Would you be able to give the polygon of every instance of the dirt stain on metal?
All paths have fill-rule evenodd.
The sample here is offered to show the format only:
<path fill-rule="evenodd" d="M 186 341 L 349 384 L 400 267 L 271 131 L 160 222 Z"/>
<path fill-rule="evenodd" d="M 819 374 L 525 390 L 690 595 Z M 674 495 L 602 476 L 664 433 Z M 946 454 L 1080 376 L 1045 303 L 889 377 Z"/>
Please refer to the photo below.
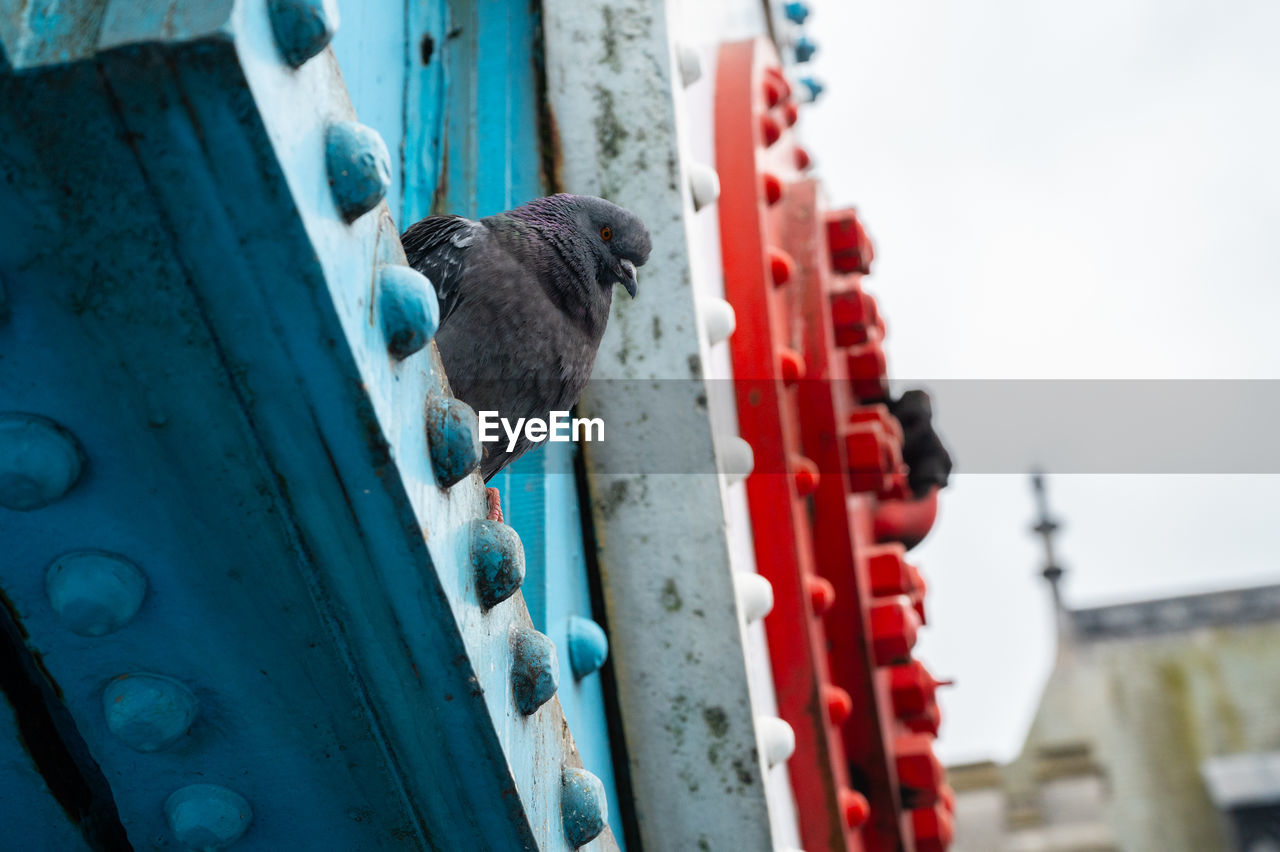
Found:
<path fill-rule="evenodd" d="M 661 604 L 666 611 L 674 613 L 683 608 L 683 602 L 674 579 L 669 577 L 664 583 L 661 596 Z"/>

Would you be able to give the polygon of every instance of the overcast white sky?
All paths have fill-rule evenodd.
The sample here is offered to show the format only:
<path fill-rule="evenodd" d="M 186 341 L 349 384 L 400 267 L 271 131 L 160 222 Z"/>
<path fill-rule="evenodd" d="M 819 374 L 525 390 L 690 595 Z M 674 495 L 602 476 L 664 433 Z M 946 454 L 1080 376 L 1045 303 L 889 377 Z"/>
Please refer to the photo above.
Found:
<path fill-rule="evenodd" d="M 890 373 L 910 384 L 952 378 L 1280 378 L 1280 290 L 1275 255 L 1280 217 L 1280 5 L 1269 0 L 1083 0 L 1072 4 L 1026 0 L 973 0 L 962 4 L 913 0 L 813 0 L 808 32 L 821 48 L 810 68 L 829 88 L 798 125 L 834 203 L 858 205 L 877 245 L 877 264 L 868 283 L 888 320 Z M 1052 659 L 1053 636 L 1037 541 L 1027 532 L 1034 511 L 1026 477 L 965 473 L 965 447 L 955 446 L 958 470 L 931 538 L 914 552 L 930 583 L 930 623 L 918 652 L 937 674 L 955 677 L 959 686 L 944 693 L 940 752 L 947 761 L 1012 757 L 1020 746 Z M 1078 606 L 1280 580 L 1274 507 L 1280 504 L 1280 476 L 1051 476 L 1050 501 L 1065 526 L 1060 538 L 1067 599 Z M 937 412 L 945 438 L 946 410 Z"/>

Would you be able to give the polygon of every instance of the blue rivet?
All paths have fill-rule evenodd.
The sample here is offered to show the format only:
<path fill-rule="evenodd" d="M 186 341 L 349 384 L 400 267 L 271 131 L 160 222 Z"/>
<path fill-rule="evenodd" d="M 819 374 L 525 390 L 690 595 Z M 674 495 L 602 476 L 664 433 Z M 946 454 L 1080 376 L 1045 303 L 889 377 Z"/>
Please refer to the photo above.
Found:
<path fill-rule="evenodd" d="M 187 687 L 175 680 L 159 675 L 144 673 L 132 673 L 118 676 L 108 683 L 104 691 L 103 703 L 108 729 L 118 738 L 137 751 L 154 752 L 170 747 L 186 734 L 195 718 L 198 706 L 197 699 Z"/>
<path fill-rule="evenodd" d="M 326 164 L 333 197 L 344 220 L 350 223 L 379 204 L 390 187 L 390 156 L 385 143 L 379 134 L 371 128 L 356 122 L 347 121 L 331 124 L 326 135 Z"/>
<path fill-rule="evenodd" d="M 336 32 L 339 21 L 337 0 L 269 0 L 268 8 L 272 29 L 279 48 L 286 61 L 296 69 L 327 46 Z"/>
<path fill-rule="evenodd" d="M 577 848 L 596 838 L 605 828 L 608 818 L 607 803 L 602 781 L 591 773 L 581 768 L 564 768 L 562 778 L 561 800 L 562 820 L 566 836 L 572 846 Z"/>
<path fill-rule="evenodd" d="M 792 0 L 784 5 L 784 15 L 791 21 L 796 24 L 803 24 L 810 14 L 810 9 L 807 4 L 798 0 Z"/>
<path fill-rule="evenodd" d="M 797 63 L 807 63 L 812 57 L 817 50 L 817 45 L 806 36 L 801 35 L 794 43 L 794 50 Z"/>
<path fill-rule="evenodd" d="M 175 790 L 165 802 L 164 809 L 170 829 L 181 845 L 198 850 L 218 850 L 228 847 L 242 837 L 252 820 L 252 810 L 248 802 L 239 794 L 222 786 L 209 784 L 195 784 Z"/>
<path fill-rule="evenodd" d="M 13 510 L 28 511 L 44 507 L 63 497 L 79 479 L 85 461 L 82 449 L 71 433 L 53 421 L 37 415 L 11 412 L 0 414 L 0 505 Z"/>
<path fill-rule="evenodd" d="M 403 360 L 426 346 L 437 330 L 439 319 L 439 308 L 435 289 L 427 277 L 410 267 L 399 265 L 381 266 L 378 273 L 379 305 L 382 327 L 389 351 L 397 360 Z"/>
<path fill-rule="evenodd" d="M 523 580 L 525 572 L 525 558 L 522 543 L 514 529 L 502 522 L 477 519 L 470 523 L 470 560 L 474 570 L 478 596 L 484 608 L 490 608 L 507 599 L 517 591 Z"/>
<path fill-rule="evenodd" d="M 525 715 L 530 715 L 555 694 L 558 687 L 558 661 L 555 646 L 549 637 L 535 630 L 524 628 L 513 628 L 511 638 L 513 665 L 511 674 L 514 699 L 518 710 Z"/>
<path fill-rule="evenodd" d="M 597 671 L 603 666 L 608 654 L 608 641 L 604 631 L 594 620 L 577 616 L 569 616 L 567 628 L 567 643 L 571 668 L 575 678 L 579 680 Z"/>
<path fill-rule="evenodd" d="M 800 79 L 800 83 L 806 87 L 810 93 L 810 101 L 816 100 L 819 96 L 824 91 L 825 87 L 820 81 L 813 77 L 808 76 Z"/>
<path fill-rule="evenodd" d="M 450 487 L 467 476 L 480 464 L 479 426 L 475 412 L 467 405 L 458 399 L 441 395 L 434 395 L 428 399 L 426 407 L 426 429 L 429 453 L 437 483 L 442 487 Z"/>
<path fill-rule="evenodd" d="M 71 631 L 84 636 L 103 636 L 121 628 L 137 614 L 146 594 L 147 582 L 144 574 L 136 565 L 119 555 L 97 550 L 82 550 L 68 553 L 60 557 L 49 566 L 45 579 L 46 594 L 51 606 L 60 619 Z"/>

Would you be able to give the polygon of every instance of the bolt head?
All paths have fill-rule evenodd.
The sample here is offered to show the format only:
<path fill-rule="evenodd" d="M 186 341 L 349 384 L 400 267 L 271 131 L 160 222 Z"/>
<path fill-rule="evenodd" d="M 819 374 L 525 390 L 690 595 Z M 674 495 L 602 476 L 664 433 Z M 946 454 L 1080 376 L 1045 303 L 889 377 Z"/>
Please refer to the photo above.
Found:
<path fill-rule="evenodd" d="M 299 67 L 326 47 L 335 34 L 339 23 L 338 0 L 268 0 L 268 11 L 274 36 L 281 53 L 290 66 Z"/>
<path fill-rule="evenodd" d="M 809 62 L 817 50 L 817 45 L 806 36 L 800 36 L 795 42 L 793 47 L 797 63 L 805 63 Z"/>
<path fill-rule="evenodd" d="M 146 593 L 147 583 L 145 576 L 137 566 L 122 556 L 98 550 L 81 550 L 67 553 L 53 562 L 47 570 L 45 580 L 46 596 L 59 619 L 72 631 L 83 636 L 104 636 L 119 629 L 132 620 L 141 607 Z"/>
<path fill-rule="evenodd" d="M 108 683 L 103 695 L 103 705 L 108 728 L 115 736 L 135 750 L 142 752 L 156 752 L 169 748 L 186 735 L 197 714 L 198 702 L 190 690 L 178 681 L 160 675 L 144 673 L 134 673 L 119 676 Z"/>
<path fill-rule="evenodd" d="M 607 637 L 601 626 L 592 619 L 575 616 L 569 616 L 567 630 L 567 639 L 571 668 L 575 679 L 580 680 L 599 670 L 607 659 L 609 647 Z"/>
<path fill-rule="evenodd" d="M 519 589 L 525 574 L 525 558 L 522 544 L 518 535 L 513 528 L 502 522 L 477 519 L 470 523 L 470 559 L 474 572 L 477 594 L 482 606 L 488 609 L 509 598 Z"/>
<path fill-rule="evenodd" d="M 0 414 L 0 506 L 17 511 L 29 511 L 45 507 L 62 498 L 76 483 L 80 477 L 85 461 L 83 450 L 72 434 L 54 421 L 38 415 L 11 412 Z"/>
<path fill-rule="evenodd" d="M 512 631 L 511 641 L 513 664 L 511 675 L 513 694 L 517 708 L 523 715 L 531 715 L 557 692 L 559 664 L 554 644 L 546 635 L 531 629 L 517 628 Z"/>
<path fill-rule="evenodd" d="M 810 8 L 807 4 L 798 0 L 792 0 L 784 5 L 784 13 L 788 20 L 798 25 L 802 25 L 810 15 Z"/>
<path fill-rule="evenodd" d="M 835 588 L 829 581 L 822 577 L 814 575 L 807 577 L 806 586 L 809 594 L 811 605 L 815 614 L 820 616 L 829 611 L 834 604 L 836 595 Z"/>
<path fill-rule="evenodd" d="M 455 398 L 442 395 L 435 395 L 428 399 L 426 410 L 426 428 L 429 452 L 435 477 L 441 487 L 448 488 L 465 478 L 480 464 L 479 424 L 475 412 L 465 403 Z"/>
<path fill-rule="evenodd" d="M 331 124 L 326 135 L 326 166 L 334 200 L 343 219 L 349 224 L 379 204 L 390 187 L 391 175 L 391 164 L 389 152 L 381 136 L 371 128 L 353 121 Z"/>
<path fill-rule="evenodd" d="M 769 769 L 788 760 L 795 751 L 796 743 L 794 729 L 782 719 L 770 716 L 761 716 L 756 718 L 756 727 L 762 746 L 762 753 Z"/>
<path fill-rule="evenodd" d="M 220 850 L 228 847 L 241 838 L 248 828 L 252 819 L 252 809 L 245 798 L 226 787 L 210 784 L 197 784 L 181 788 L 170 795 L 163 806 L 169 826 L 178 842 L 186 847 L 199 850 Z"/>
<path fill-rule="evenodd" d="M 710 166 L 700 163 L 692 163 L 689 168 L 689 177 L 691 193 L 695 211 L 703 209 L 718 200 L 721 188 L 717 172 Z"/>
<path fill-rule="evenodd" d="M 857 828 L 865 823 L 870 815 L 870 807 L 866 798 L 860 793 L 851 789 L 845 788 L 839 791 L 839 805 L 846 824 L 849 828 Z"/>
<path fill-rule="evenodd" d="M 562 776 L 561 799 L 562 821 L 567 840 L 575 848 L 581 847 L 599 835 L 607 825 L 608 811 L 603 784 L 599 778 L 584 769 L 576 768 L 564 768 Z"/>
<path fill-rule="evenodd" d="M 425 276 L 411 267 L 398 265 L 384 265 L 378 271 L 379 305 L 382 326 L 388 349 L 395 358 L 402 360 L 424 348 L 434 335 L 438 327 L 440 314 L 435 288 Z"/>
<path fill-rule="evenodd" d="M 774 595 L 772 585 L 768 579 L 758 573 L 750 572 L 738 572 L 733 575 L 733 584 L 739 609 L 746 623 L 751 624 L 767 615 L 774 607 Z"/>
<path fill-rule="evenodd" d="M 834 726 L 839 727 L 851 716 L 853 709 L 853 703 L 850 694 L 845 690 L 837 686 L 828 684 L 823 687 L 823 697 L 829 719 Z"/>

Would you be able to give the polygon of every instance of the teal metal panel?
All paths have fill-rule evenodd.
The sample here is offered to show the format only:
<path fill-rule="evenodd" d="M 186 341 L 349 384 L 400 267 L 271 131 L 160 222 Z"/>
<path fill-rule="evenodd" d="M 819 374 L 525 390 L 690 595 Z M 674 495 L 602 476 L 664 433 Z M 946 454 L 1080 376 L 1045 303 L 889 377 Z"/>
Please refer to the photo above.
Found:
<path fill-rule="evenodd" d="M 428 67 L 428 77 L 443 72 L 444 94 L 442 170 L 433 192 L 432 211 L 481 216 L 499 212 L 546 193 L 540 170 L 538 69 L 534 61 L 539 22 L 534 5 L 526 0 L 459 0 L 449 4 L 436 49 L 443 71 Z"/>
<path fill-rule="evenodd" d="M 409 43 L 405 5 L 401 2 L 369 2 L 365 0 L 339 0 L 341 23 L 332 43 L 349 95 L 361 122 L 377 130 L 389 147 L 391 155 L 391 183 L 386 195 L 386 202 L 398 224 L 403 225 L 402 206 L 404 175 L 403 141 L 406 137 L 404 91 L 414 47 Z"/>
<path fill-rule="evenodd" d="M 438 484 L 426 427 L 426 401 L 444 391 L 439 358 L 430 347 L 411 357 L 393 357 L 383 325 L 383 267 L 405 263 L 389 211 L 351 171 L 377 178 L 381 159 L 374 133 L 347 133 L 357 155 L 334 165 L 335 137 L 354 117 L 334 56 L 302 26 L 291 45 L 267 9 L 318 10 L 320 2 L 62 3 L 67 19 L 42 18 L 54 5 L 1 2 L 0 223 L 0 411 L 3 472 L 0 517 L 2 616 L 34 661 L 22 678 L 61 703 L 58 736 L 81 758 L 80 771 L 110 785 L 100 801 L 138 848 L 197 837 L 200 816 L 221 809 L 247 830 L 236 849 L 567 849 L 590 833 L 590 821 L 561 819 L 564 812 L 588 813 L 597 802 L 595 781 L 584 775 L 556 700 L 531 712 L 518 699 L 521 666 L 540 665 L 540 642 L 512 642 L 533 627 L 519 596 L 488 606 L 470 556 L 483 497 L 475 476 L 446 489 Z M 47 579 L 71 549 L 119 554 L 147 579 L 135 612 L 99 636 L 50 592 Z M 72 435 L 84 468 L 48 505 L 30 506 L 26 449 L 27 411 L 57 422 L 42 435 Z M 166 697 L 161 729 L 142 735 L 119 717 L 151 689 Z M 18 770 L 0 777 L 0 800 L 25 779 Z M 41 836 L 17 838 L 19 848 L 38 848 Z M 590 847 L 614 848 L 607 829 Z"/>
<path fill-rule="evenodd" d="M 520 534 L 525 545 L 527 572 L 522 590 L 536 628 L 549 636 L 560 651 L 559 699 L 585 765 L 602 780 L 612 814 L 622 815 L 622 803 L 618 795 L 601 673 L 598 669 L 579 677 L 573 669 L 574 649 L 569 630 L 574 619 L 595 619 L 600 616 L 594 611 L 584 547 L 575 463 L 576 445 L 551 442 L 527 454 L 489 483 L 500 488 L 507 520 Z M 619 846 L 625 848 L 620 831 L 616 835 Z"/>
<path fill-rule="evenodd" d="M 406 87 L 404 96 L 405 134 L 402 149 L 403 179 L 402 228 L 433 213 L 442 212 L 437 203 L 444 159 L 446 100 L 446 74 L 449 12 L 446 0 L 406 0 L 407 37 L 410 48 L 406 66 Z"/>

